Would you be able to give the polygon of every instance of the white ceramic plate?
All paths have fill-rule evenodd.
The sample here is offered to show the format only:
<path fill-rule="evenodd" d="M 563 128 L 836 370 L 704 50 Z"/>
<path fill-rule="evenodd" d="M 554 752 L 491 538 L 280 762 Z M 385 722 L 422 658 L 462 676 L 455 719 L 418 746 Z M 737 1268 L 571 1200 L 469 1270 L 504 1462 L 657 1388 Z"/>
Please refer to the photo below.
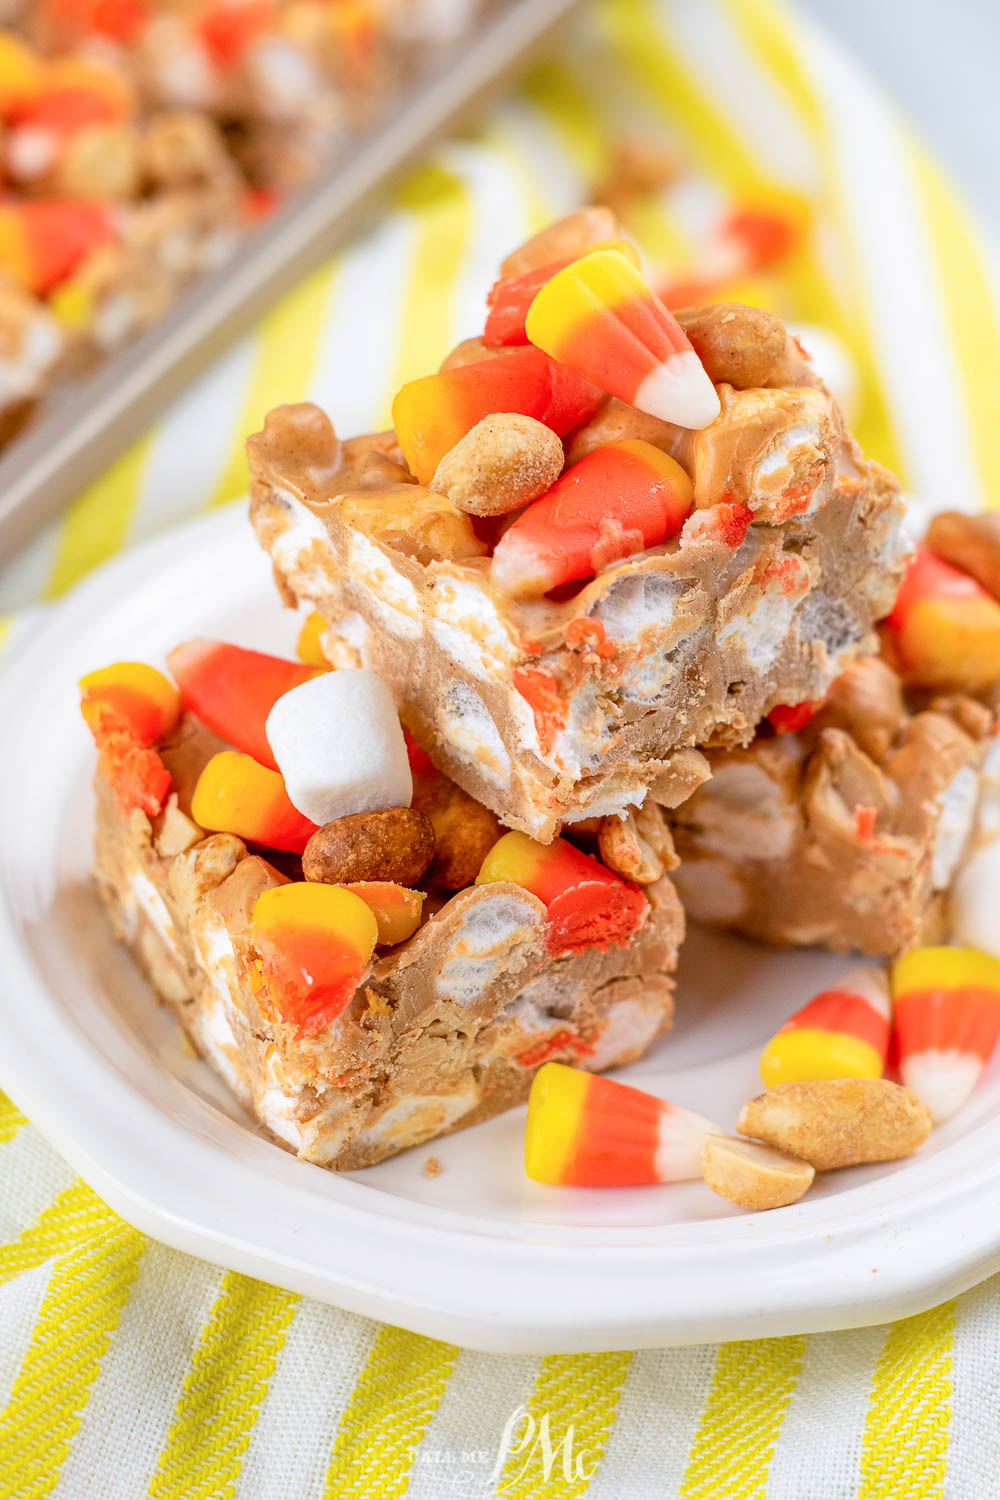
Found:
<path fill-rule="evenodd" d="M 277 604 L 267 565 L 238 506 L 135 551 L 93 576 L 10 661 L 0 681 L 3 733 L 0 749 L 0 1083 L 101 1195 L 135 1225 L 179 1249 L 422 1333 L 499 1351 L 599 1350 L 827 1329 L 902 1316 L 963 1289 L 1000 1266 L 1000 1070 L 993 1068 L 968 1107 L 905 1164 L 828 1174 L 798 1206 L 752 1217 L 733 1209 L 700 1184 L 622 1191 L 559 1190 L 528 1182 L 521 1169 L 522 1109 L 353 1175 L 339 1176 L 298 1160 L 263 1138 L 206 1066 L 185 1056 L 176 1027 L 111 937 L 89 878 L 93 752 L 78 711 L 76 681 L 83 672 L 125 655 L 157 662 L 176 640 L 203 633 L 271 649 L 290 649 L 296 621 Z M 695 930 L 683 950 L 676 1031 L 621 1076 L 732 1125 L 740 1103 L 760 1088 L 755 1061 L 763 1041 L 786 1015 L 846 964 L 814 951 L 781 953 Z M 443 1167 L 433 1180 L 421 1171 L 431 1150 Z"/>

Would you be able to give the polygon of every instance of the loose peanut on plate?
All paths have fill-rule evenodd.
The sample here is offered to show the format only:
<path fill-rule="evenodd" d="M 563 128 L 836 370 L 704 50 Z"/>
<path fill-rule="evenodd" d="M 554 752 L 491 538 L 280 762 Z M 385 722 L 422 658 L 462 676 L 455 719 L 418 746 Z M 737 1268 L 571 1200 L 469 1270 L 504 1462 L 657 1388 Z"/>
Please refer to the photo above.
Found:
<path fill-rule="evenodd" d="M 718 303 L 679 310 L 676 317 L 713 382 L 725 382 L 740 390 L 764 386 L 773 375 L 785 351 L 786 333 L 780 319 L 765 310 L 740 303 Z"/>
<path fill-rule="evenodd" d="M 546 492 L 561 474 L 565 457 L 561 441 L 548 426 L 526 415 L 500 412 L 484 417 L 442 458 L 430 483 L 431 489 L 448 497 L 463 511 L 480 516 L 495 516 L 520 508 Z"/>
<path fill-rule="evenodd" d="M 815 1172 L 810 1164 L 756 1141 L 748 1141 L 737 1137 L 707 1134 L 702 1142 L 701 1163 L 703 1179 L 712 1190 L 733 1203 L 752 1211 L 786 1206 L 799 1200 L 812 1184 Z"/>
<path fill-rule="evenodd" d="M 910 1154 L 927 1139 L 931 1128 L 931 1114 L 912 1092 L 886 1079 L 851 1078 L 782 1083 L 744 1104 L 738 1122 L 738 1130 L 807 1161 L 819 1172 L 866 1162 L 893 1160 Z"/>
<path fill-rule="evenodd" d="M 1000 599 L 1000 515 L 993 513 L 971 514 L 955 511 L 946 511 L 937 515 L 931 520 L 926 539 L 928 545 L 934 553 L 973 577 L 991 594 Z"/>
<path fill-rule="evenodd" d="M 448 890 L 461 890 L 474 883 L 486 856 L 501 835 L 501 827 L 495 815 L 440 773 L 432 771 L 414 776 L 413 805 L 430 819 L 436 842 L 435 856 L 429 872 L 429 882 Z"/>
<path fill-rule="evenodd" d="M 344 885 L 369 881 L 389 882 L 407 888 L 416 886 L 428 868 L 435 851 L 434 829 L 429 818 L 423 813 L 407 807 L 393 808 L 349 815 L 323 825 L 310 839 L 303 854 L 303 872 L 309 881 Z"/>

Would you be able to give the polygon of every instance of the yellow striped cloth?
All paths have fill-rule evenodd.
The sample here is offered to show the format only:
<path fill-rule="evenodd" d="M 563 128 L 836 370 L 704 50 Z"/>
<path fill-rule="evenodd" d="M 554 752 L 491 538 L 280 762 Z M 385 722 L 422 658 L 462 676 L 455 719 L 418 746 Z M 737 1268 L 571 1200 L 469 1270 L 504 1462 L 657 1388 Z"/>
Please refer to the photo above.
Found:
<path fill-rule="evenodd" d="M 116 1217 L 0 1095 L 0 1497 L 306 1500 L 310 1497 L 474 1497 L 726 1500 L 928 1500 L 998 1494 L 1000 1430 L 995 1413 L 1000 1291 L 992 1284 L 889 1328 L 657 1352 L 509 1358 L 471 1353 L 307 1301 L 152 1244 Z M 436 151 L 367 236 L 299 286 L 46 533 L 0 573 L 0 606 L 8 649 L 32 629 L 37 609 L 122 547 L 244 491 L 243 439 L 273 403 L 311 395 L 332 409 L 344 433 L 384 425 L 393 388 L 430 367 L 456 338 L 477 329 L 499 251 L 579 201 L 608 168 L 621 136 L 667 141 L 691 168 L 633 204 L 629 225 L 664 270 L 683 271 L 727 201 L 791 204 L 810 225 L 805 246 L 752 291 L 790 316 L 832 328 L 852 351 L 858 372 L 861 440 L 926 497 L 973 508 L 1000 495 L 1000 428 L 995 413 L 1000 347 L 992 271 L 966 214 L 916 140 L 831 48 L 771 0 L 602 0 L 577 18 L 565 41 L 467 138 Z"/>

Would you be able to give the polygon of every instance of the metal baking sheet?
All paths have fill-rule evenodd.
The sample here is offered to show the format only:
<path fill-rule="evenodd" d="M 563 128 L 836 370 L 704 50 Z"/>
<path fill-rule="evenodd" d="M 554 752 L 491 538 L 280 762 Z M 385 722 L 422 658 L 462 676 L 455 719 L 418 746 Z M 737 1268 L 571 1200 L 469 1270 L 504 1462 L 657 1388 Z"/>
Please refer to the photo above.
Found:
<path fill-rule="evenodd" d="M 575 5 L 577 0 L 509 0 L 491 10 L 468 34 L 445 50 L 437 64 L 421 73 L 380 122 L 350 145 L 346 158 L 295 197 L 272 221 L 248 234 L 234 257 L 180 296 L 157 323 L 88 376 L 53 395 L 37 420 L 0 455 L 0 559 L 7 558 L 148 427 L 165 405 L 281 295 L 345 241 L 374 208 L 387 182 L 448 128 L 454 128 L 500 86 Z"/>

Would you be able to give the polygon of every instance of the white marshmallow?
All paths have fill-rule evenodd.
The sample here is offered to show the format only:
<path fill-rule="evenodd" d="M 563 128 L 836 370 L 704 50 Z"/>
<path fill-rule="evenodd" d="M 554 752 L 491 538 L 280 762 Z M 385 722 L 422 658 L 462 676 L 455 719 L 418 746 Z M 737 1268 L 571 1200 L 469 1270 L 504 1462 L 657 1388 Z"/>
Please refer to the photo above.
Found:
<path fill-rule="evenodd" d="M 356 813 L 411 804 L 412 778 L 402 729 L 389 687 L 378 675 L 365 669 L 341 669 L 319 675 L 294 688 L 276 701 L 266 721 L 267 738 L 292 802 L 299 812 L 319 825 Z"/>
<path fill-rule="evenodd" d="M 827 386 L 843 412 L 849 425 L 857 415 L 859 403 L 859 383 L 855 362 L 846 345 L 828 328 L 806 323 L 790 322 L 786 325 L 789 332 L 797 338 L 812 360 L 815 371 Z"/>
<path fill-rule="evenodd" d="M 1000 958 L 1000 840 L 995 840 L 976 851 L 957 875 L 950 891 L 949 910 L 952 935 L 957 942 Z"/>

